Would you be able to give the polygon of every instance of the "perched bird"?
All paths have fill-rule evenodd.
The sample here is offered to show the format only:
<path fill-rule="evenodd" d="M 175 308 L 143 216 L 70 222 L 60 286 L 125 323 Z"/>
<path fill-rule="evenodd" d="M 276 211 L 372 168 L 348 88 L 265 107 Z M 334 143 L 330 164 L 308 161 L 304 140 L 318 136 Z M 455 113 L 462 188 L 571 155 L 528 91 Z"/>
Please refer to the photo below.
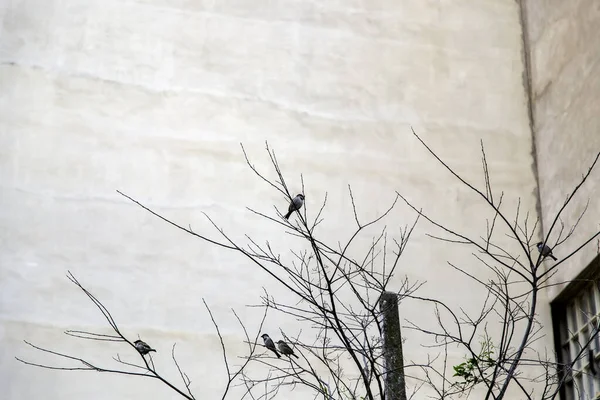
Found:
<path fill-rule="evenodd" d="M 281 358 L 280 354 L 278 353 L 274 343 L 272 339 L 267 335 L 269 334 L 264 334 L 260 336 L 262 337 L 266 348 L 274 352 L 277 357 L 277 358 Z"/>
<path fill-rule="evenodd" d="M 285 219 L 289 219 L 289 218 L 293 212 L 299 210 L 303 205 L 305 198 L 306 197 L 302 194 L 298 194 L 293 198 L 291 203 L 290 204 L 288 209 L 288 213 L 284 216 Z"/>
<path fill-rule="evenodd" d="M 550 257 L 555 261 L 557 261 L 557 258 L 552 254 L 552 250 L 548 245 L 544 245 L 544 243 L 543 242 L 539 242 L 538 244 L 537 242 L 537 248 L 543 257 Z"/>
<path fill-rule="evenodd" d="M 299 357 L 294 353 L 293 349 L 282 340 L 280 340 L 277 342 L 277 346 L 280 352 L 285 355 L 289 356 L 291 355 L 299 359 Z"/>
<path fill-rule="evenodd" d="M 151 348 L 148 344 L 141 340 L 135 340 L 134 345 L 137 350 L 140 354 L 145 355 L 152 351 L 156 352 L 156 350 Z"/>

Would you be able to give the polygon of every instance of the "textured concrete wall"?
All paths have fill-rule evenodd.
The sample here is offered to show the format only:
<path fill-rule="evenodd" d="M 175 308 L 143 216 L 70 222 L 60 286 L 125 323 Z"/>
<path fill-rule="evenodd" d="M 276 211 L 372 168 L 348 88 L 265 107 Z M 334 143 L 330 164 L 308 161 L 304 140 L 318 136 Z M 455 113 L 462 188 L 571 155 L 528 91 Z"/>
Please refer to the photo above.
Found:
<path fill-rule="evenodd" d="M 53 399 L 176 398 L 159 383 L 105 375 L 38 370 L 15 362 L 15 354 L 40 361 L 53 360 L 28 351 L 20 339 L 108 362 L 119 349 L 81 343 L 60 334 L 64 329 L 99 329 L 105 321 L 64 276 L 69 269 L 104 302 L 129 335 L 140 335 L 158 349 L 157 360 L 167 375 L 177 378 L 170 361 L 170 345 L 177 341 L 181 361 L 201 398 L 215 398 L 224 381 L 219 346 L 200 298 L 211 304 L 233 355 L 243 354 L 242 334 L 228 308 L 240 310 L 251 331 L 257 328 L 253 314 L 243 305 L 257 303 L 263 286 L 285 299 L 274 283 L 241 257 L 202 244 L 133 206 L 114 192 L 121 188 L 167 216 L 204 233 L 215 233 L 202 217 L 203 210 L 240 241 L 246 232 L 261 241 L 268 239 L 283 252 L 292 240 L 278 227 L 256 220 L 243 206 L 273 213 L 271 204 L 283 207 L 281 198 L 251 174 L 243 161 L 238 142 L 243 142 L 259 168 L 269 169 L 263 141 L 275 148 L 293 191 L 300 190 L 299 173 L 304 173 L 308 202 L 318 202 L 328 190 L 329 206 L 322 235 L 333 244 L 348 237 L 353 221 L 346 190 L 350 182 L 363 219 L 384 211 L 398 190 L 442 221 L 476 236 L 484 234 L 486 210 L 421 148 L 409 132 L 410 124 L 469 180 L 481 186 L 479 140 L 486 142 L 493 184 L 505 193 L 507 207 L 521 198 L 521 206 L 535 214 L 535 179 L 532 171 L 531 140 L 522 75 L 521 34 L 518 4 L 511 0 L 479 1 L 233 1 L 11 0 L 1 5 L 0 70 L 0 383 L 4 399 L 44 398 Z M 457 306 L 477 307 L 483 294 L 446 264 L 447 260 L 474 267 L 470 249 L 434 242 L 423 234 L 434 230 L 421 224 L 404 257 L 399 275 L 426 282 L 422 294 L 435 294 Z M 406 330 L 405 358 L 418 362 L 428 355 L 418 336 Z M 434 322 L 434 315 L 402 303 L 401 316 L 423 324 Z M 264 331 L 295 333 L 302 326 L 269 318 Z M 415 215 L 399 206 L 387 225 L 410 223 Z M 451 353 L 449 362 L 462 360 L 463 353 Z"/>
<path fill-rule="evenodd" d="M 530 49 L 533 111 L 543 225 L 546 233 L 566 197 L 589 168 L 600 148 L 600 47 L 597 42 L 600 35 L 600 2 L 593 0 L 554 1 L 526 0 L 527 32 Z M 579 217 L 590 200 L 588 210 L 571 238 L 555 251 L 557 257 L 566 256 L 574 245 L 582 243 L 600 228 L 600 165 L 598 165 L 575 199 L 561 215 L 568 229 Z M 561 267 L 552 282 L 565 282 L 573 279 L 597 255 L 597 246 L 595 241 Z M 552 299 L 559 293 L 563 285 L 549 288 L 549 294 Z M 559 230 L 555 230 L 550 240 L 555 240 Z"/>

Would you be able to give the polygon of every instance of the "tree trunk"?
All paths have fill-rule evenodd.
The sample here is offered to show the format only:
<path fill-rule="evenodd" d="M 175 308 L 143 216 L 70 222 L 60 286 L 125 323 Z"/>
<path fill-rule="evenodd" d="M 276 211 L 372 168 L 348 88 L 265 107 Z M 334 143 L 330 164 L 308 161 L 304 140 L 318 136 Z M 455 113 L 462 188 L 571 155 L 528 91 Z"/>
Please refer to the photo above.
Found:
<path fill-rule="evenodd" d="M 380 298 L 380 310 L 383 316 L 383 348 L 385 364 L 385 400 L 407 400 L 406 393 L 403 361 L 402 340 L 399 317 L 397 293 L 391 292 L 383 292 Z"/>

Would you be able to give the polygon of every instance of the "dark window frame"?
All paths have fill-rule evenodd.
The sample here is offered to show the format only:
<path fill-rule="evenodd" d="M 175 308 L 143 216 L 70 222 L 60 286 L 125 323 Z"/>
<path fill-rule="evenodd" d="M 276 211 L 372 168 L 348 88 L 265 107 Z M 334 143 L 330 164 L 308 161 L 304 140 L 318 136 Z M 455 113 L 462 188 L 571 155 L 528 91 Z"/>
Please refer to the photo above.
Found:
<path fill-rule="evenodd" d="M 566 341 L 560 327 L 566 325 L 567 315 L 567 307 L 571 302 L 575 300 L 582 291 L 587 289 L 591 284 L 595 284 L 600 292 L 600 255 L 597 255 L 590 263 L 574 280 L 570 281 L 554 300 L 550 302 L 554 346 L 557 362 L 560 366 L 564 362 L 563 349 L 563 343 Z M 564 400 L 568 399 L 566 391 L 567 385 L 563 383 L 560 388 L 560 399 Z M 565 369 L 558 369 L 558 378 L 561 382 L 565 375 Z M 594 397 L 595 393 L 590 395 Z"/>

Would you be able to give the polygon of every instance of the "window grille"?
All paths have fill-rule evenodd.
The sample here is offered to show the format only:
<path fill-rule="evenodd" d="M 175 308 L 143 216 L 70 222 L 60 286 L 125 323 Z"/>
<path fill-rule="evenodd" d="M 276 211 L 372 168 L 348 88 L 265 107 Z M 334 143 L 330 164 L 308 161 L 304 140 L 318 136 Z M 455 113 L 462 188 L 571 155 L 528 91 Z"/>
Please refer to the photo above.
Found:
<path fill-rule="evenodd" d="M 564 390 L 561 397 L 565 400 L 585 400 L 600 399 L 600 338 L 598 334 L 590 341 L 591 335 L 596 331 L 600 322 L 600 292 L 596 284 L 588 284 L 577 292 L 575 296 L 565 303 L 558 323 L 560 346 L 559 362 L 563 365 L 568 364 L 578 357 L 572 369 L 564 369 L 561 374 L 564 379 Z"/>

